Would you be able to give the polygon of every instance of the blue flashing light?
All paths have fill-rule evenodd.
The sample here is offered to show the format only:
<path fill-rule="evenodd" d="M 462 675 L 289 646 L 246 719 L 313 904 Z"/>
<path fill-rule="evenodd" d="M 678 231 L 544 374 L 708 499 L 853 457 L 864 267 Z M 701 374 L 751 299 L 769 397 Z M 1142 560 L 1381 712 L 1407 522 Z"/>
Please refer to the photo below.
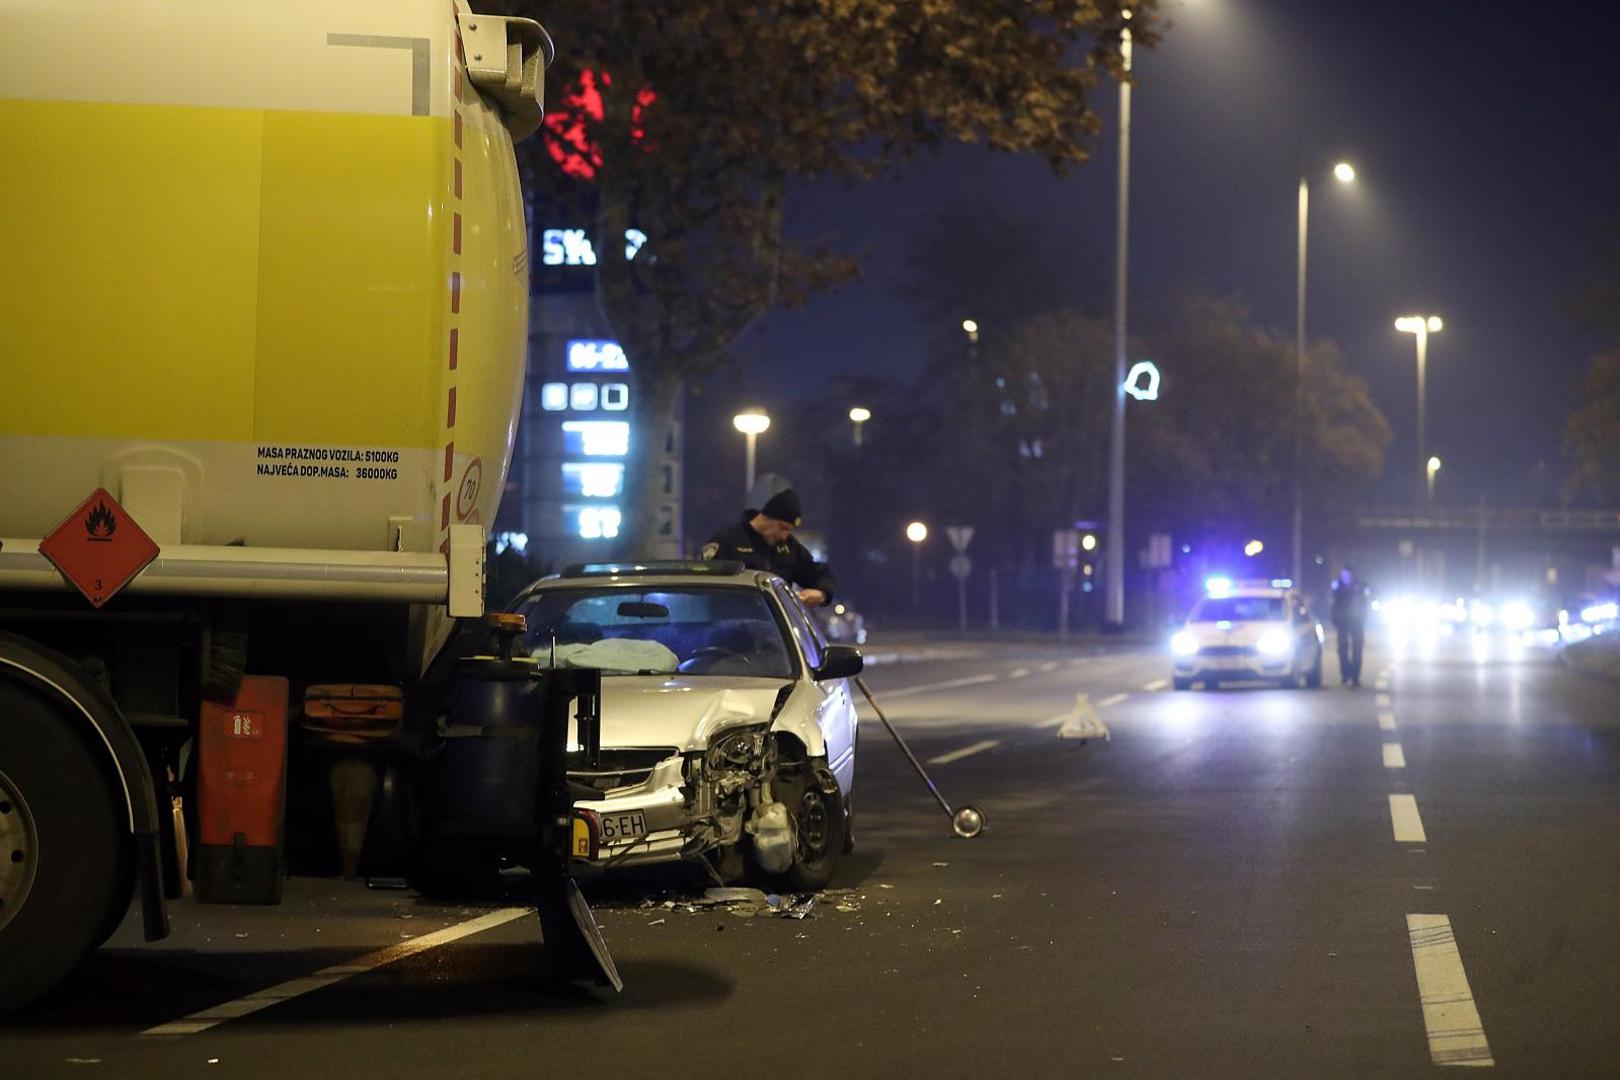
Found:
<path fill-rule="evenodd" d="M 1276 588 L 1287 589 L 1293 587 L 1293 581 L 1289 578 L 1275 578 L 1270 581 L 1271 587 Z"/>

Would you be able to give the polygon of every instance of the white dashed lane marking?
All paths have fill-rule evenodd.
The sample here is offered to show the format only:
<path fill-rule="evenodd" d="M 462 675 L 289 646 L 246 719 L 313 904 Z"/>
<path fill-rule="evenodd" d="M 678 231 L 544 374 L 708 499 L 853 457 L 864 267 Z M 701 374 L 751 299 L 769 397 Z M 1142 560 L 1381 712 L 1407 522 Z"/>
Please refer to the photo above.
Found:
<path fill-rule="evenodd" d="M 1473 999 L 1449 917 L 1443 914 L 1408 914 L 1406 918 L 1421 1006 L 1432 1062 L 1437 1065 L 1488 1067 L 1494 1064 L 1479 1012 Z"/>
<path fill-rule="evenodd" d="M 987 683 L 997 681 L 997 676 L 990 674 L 981 674 L 936 683 L 919 685 L 884 691 L 881 696 L 882 700 L 886 700 Z"/>
<path fill-rule="evenodd" d="M 1120 703 L 1127 699 L 1128 694 L 1124 693 L 1116 693 L 1097 702 L 1098 708 L 1114 706 Z"/>
<path fill-rule="evenodd" d="M 942 765 L 951 763 L 994 748 L 999 745 L 999 740 L 987 739 L 970 745 L 966 747 L 931 758 L 928 763 L 934 765 Z"/>
<path fill-rule="evenodd" d="M 1393 713 L 1389 712 L 1381 712 L 1378 717 L 1378 724 L 1381 731 L 1396 731 L 1396 722 Z"/>
<path fill-rule="evenodd" d="M 1394 840 L 1399 843 L 1426 843 L 1426 836 L 1414 795 L 1408 794 L 1390 794 L 1388 797 Z"/>
<path fill-rule="evenodd" d="M 1162 678 L 1142 685 L 1142 690 L 1149 692 L 1155 692 L 1164 689 L 1170 685 L 1170 680 Z"/>
<path fill-rule="evenodd" d="M 1383 743 L 1382 748 L 1383 764 L 1386 769 L 1405 769 L 1406 763 L 1401 743 Z"/>

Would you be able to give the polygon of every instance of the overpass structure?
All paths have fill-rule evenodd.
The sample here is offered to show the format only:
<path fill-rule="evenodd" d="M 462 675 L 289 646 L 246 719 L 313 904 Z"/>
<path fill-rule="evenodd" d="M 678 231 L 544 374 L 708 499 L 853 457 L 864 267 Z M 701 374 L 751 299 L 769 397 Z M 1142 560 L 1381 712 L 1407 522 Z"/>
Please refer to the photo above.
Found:
<path fill-rule="evenodd" d="M 1385 583 L 1457 595 L 1487 594 L 1534 589 L 1565 595 L 1611 591 L 1620 586 L 1620 510 L 1539 509 L 1483 505 L 1472 507 L 1437 507 L 1379 506 L 1362 508 L 1356 516 L 1354 534 L 1345 546 L 1347 556 L 1364 564 L 1370 577 Z"/>

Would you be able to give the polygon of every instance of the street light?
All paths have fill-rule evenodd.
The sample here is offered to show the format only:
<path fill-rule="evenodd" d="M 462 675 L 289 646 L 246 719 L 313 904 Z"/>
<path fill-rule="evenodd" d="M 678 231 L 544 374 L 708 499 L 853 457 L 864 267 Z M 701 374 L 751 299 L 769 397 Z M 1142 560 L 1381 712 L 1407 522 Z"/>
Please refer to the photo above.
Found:
<path fill-rule="evenodd" d="M 1121 77 L 1119 81 L 1119 104 L 1114 326 L 1115 346 L 1115 365 L 1109 451 L 1108 524 L 1104 608 L 1104 624 L 1120 627 L 1124 622 L 1124 496 L 1126 393 L 1127 380 L 1126 341 L 1131 75 L 1133 54 L 1133 36 L 1128 26 L 1120 30 Z M 1127 22 L 1133 13 L 1128 8 L 1120 13 Z"/>
<path fill-rule="evenodd" d="M 1436 456 L 1430 456 L 1427 461 L 1427 494 L 1426 509 L 1432 507 L 1436 478 L 1438 472 L 1442 466 L 1442 460 Z"/>
<path fill-rule="evenodd" d="M 853 425 L 853 445 L 859 448 L 862 444 L 863 432 L 863 425 L 871 419 L 871 410 L 861 406 L 854 406 L 848 412 L 848 416 Z"/>
<path fill-rule="evenodd" d="M 1303 582 L 1302 552 L 1303 548 L 1303 456 L 1304 388 L 1306 348 L 1306 280 L 1309 186 L 1309 176 L 1302 175 L 1299 182 L 1297 204 L 1298 235 L 1297 241 L 1296 320 L 1296 378 L 1294 412 L 1294 456 L 1292 546 L 1292 581 Z M 1339 183 L 1349 183 L 1355 181 L 1356 173 L 1352 165 L 1342 161 L 1334 165 L 1331 173 Z"/>
<path fill-rule="evenodd" d="M 906 537 L 913 545 L 912 603 L 914 611 L 920 607 L 920 551 L 929 534 L 928 526 L 922 521 L 912 521 L 905 528 Z"/>
<path fill-rule="evenodd" d="M 1426 514 L 1431 509 L 1432 497 L 1432 477 L 1425 442 L 1426 352 L 1428 335 L 1442 330 L 1444 324 L 1439 316 L 1412 315 L 1395 319 L 1395 329 L 1400 332 L 1414 334 L 1416 343 L 1417 385 L 1417 440 L 1418 460 L 1424 472 L 1424 509 Z"/>
<path fill-rule="evenodd" d="M 770 427 L 770 417 L 761 410 L 754 409 L 737 414 L 733 418 L 734 428 L 745 436 L 746 444 L 745 467 L 745 500 L 751 495 L 755 480 L 756 462 L 756 441 L 758 436 Z"/>
<path fill-rule="evenodd" d="M 963 331 L 969 338 L 970 342 L 977 342 L 978 339 L 979 327 L 978 323 L 972 319 L 964 319 L 961 323 L 961 327 Z"/>

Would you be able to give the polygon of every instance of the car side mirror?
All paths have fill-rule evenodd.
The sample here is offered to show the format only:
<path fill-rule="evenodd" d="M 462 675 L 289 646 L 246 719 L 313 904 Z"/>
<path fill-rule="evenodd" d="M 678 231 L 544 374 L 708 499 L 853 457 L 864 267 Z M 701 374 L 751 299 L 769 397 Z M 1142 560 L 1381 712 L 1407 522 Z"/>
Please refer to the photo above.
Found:
<path fill-rule="evenodd" d="M 815 681 L 821 681 L 840 678 L 852 678 L 861 674 L 864 668 L 864 661 L 859 649 L 851 646 L 839 645 L 828 645 L 825 650 L 821 666 L 814 671 Z"/>

